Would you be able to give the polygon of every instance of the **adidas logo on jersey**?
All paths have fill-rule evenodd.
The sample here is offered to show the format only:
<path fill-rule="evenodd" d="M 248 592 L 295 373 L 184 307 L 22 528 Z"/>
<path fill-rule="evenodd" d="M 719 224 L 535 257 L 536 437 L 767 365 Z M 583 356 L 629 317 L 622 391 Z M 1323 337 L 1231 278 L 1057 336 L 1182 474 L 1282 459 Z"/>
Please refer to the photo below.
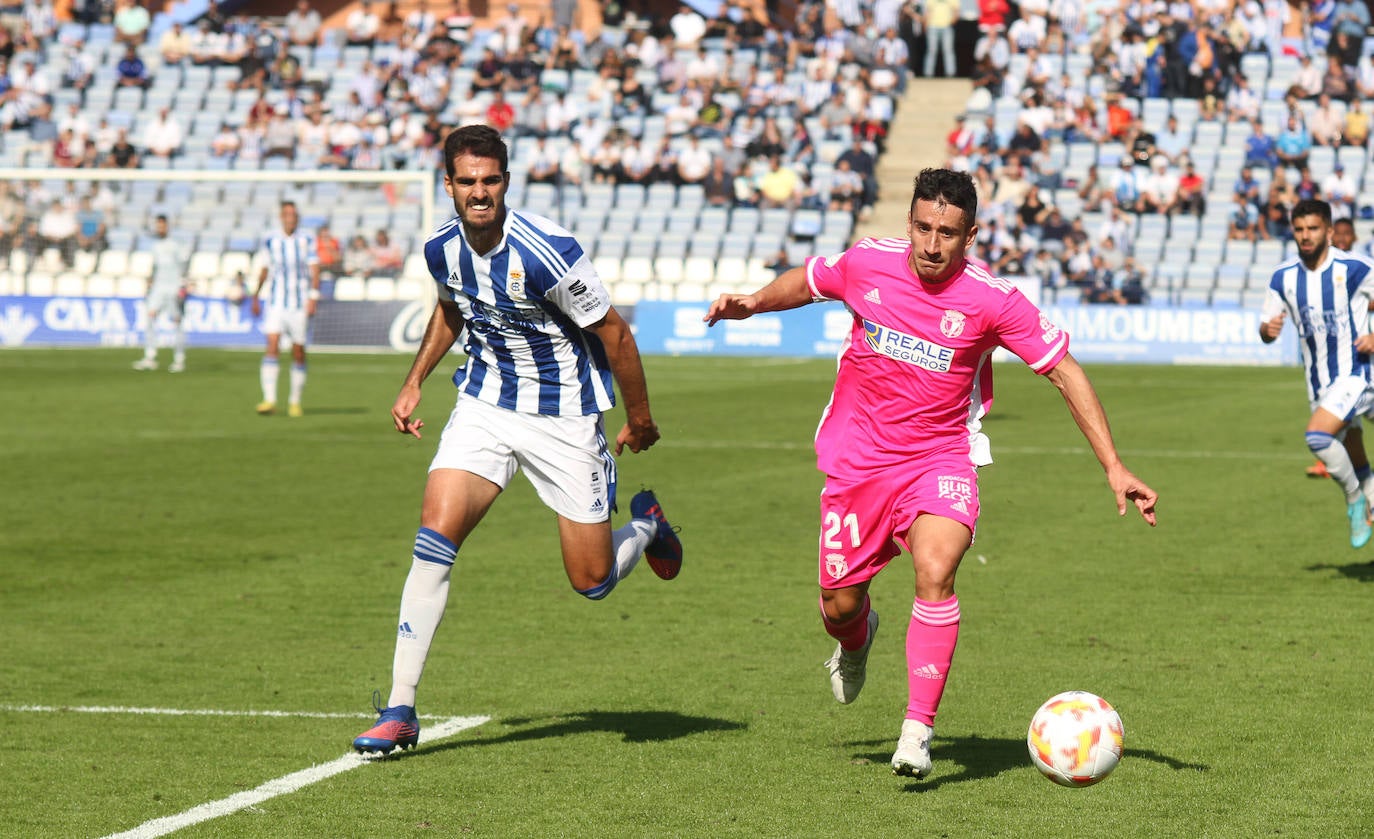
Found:
<path fill-rule="evenodd" d="M 937 666 L 933 664 L 926 664 L 913 670 L 912 675 L 920 678 L 936 680 L 943 679 L 943 675 Z"/>
<path fill-rule="evenodd" d="M 876 305 L 881 305 L 881 301 L 879 291 L 879 289 L 875 287 L 864 295 L 864 300 Z"/>

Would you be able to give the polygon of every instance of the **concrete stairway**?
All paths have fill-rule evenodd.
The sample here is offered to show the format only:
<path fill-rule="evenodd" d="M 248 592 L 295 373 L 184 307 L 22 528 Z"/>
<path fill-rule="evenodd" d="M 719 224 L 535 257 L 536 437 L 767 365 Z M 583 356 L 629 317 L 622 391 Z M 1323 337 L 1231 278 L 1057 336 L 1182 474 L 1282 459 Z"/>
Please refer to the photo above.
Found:
<path fill-rule="evenodd" d="M 955 125 L 955 117 L 962 112 L 973 87 L 967 79 L 926 79 L 917 77 L 909 82 L 905 96 L 899 101 L 894 119 L 890 126 L 885 153 L 878 161 L 879 199 L 868 219 L 858 223 L 854 240 L 866 236 L 904 236 L 914 177 L 922 168 L 942 166 L 946 161 L 946 137 Z"/>

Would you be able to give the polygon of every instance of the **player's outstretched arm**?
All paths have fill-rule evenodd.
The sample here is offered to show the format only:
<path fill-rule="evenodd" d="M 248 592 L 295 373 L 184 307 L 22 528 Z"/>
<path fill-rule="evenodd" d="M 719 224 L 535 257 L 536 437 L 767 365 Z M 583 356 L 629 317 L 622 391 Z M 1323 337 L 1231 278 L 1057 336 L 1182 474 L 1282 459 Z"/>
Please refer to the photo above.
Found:
<path fill-rule="evenodd" d="M 757 313 L 790 309 L 811 303 L 813 299 L 804 267 L 797 267 L 786 271 L 762 289 L 749 295 L 722 294 L 711 305 L 704 319 L 710 326 L 721 320 L 734 320 L 745 319 Z"/>
<path fill-rule="evenodd" d="M 616 438 L 614 451 L 618 456 L 626 446 L 635 454 L 648 449 L 660 438 L 660 432 L 651 415 L 645 373 L 633 334 L 621 315 L 612 307 L 602 319 L 588 327 L 602 342 L 612 374 L 620 390 L 621 400 L 626 416 L 626 423 Z"/>
<path fill-rule="evenodd" d="M 1155 526 L 1157 493 L 1128 470 L 1121 461 L 1116 450 L 1105 411 L 1088 377 L 1076 360 L 1070 355 L 1066 355 L 1046 376 L 1060 391 L 1077 425 L 1087 440 L 1106 473 L 1109 484 L 1115 496 L 1119 515 L 1125 515 L 1128 500 L 1134 504 L 1148 524 Z"/>
<path fill-rule="evenodd" d="M 450 302 L 440 300 L 435 308 L 411 368 L 391 409 L 393 424 L 398 432 L 420 438 L 424 422 L 412 416 L 421 399 L 421 387 L 424 381 L 453 346 L 464 325 L 460 310 Z"/>

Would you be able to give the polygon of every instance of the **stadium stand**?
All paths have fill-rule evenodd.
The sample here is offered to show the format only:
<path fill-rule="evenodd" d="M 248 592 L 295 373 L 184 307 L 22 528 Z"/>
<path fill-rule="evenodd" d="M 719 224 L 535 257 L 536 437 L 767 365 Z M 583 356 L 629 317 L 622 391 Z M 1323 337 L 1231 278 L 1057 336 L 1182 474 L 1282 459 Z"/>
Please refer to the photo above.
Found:
<path fill-rule="evenodd" d="M 310 227 L 328 226 L 341 243 L 382 230 L 408 255 L 423 241 L 417 197 L 410 187 L 253 180 L 256 172 L 439 170 L 442 138 L 451 126 L 481 121 L 501 126 L 512 147 L 510 204 L 549 216 L 578 233 L 618 300 L 677 299 L 754 285 L 769 274 L 756 269 L 782 249 L 791 254 L 841 250 L 873 202 L 872 170 L 908 74 L 904 50 L 886 49 L 869 19 L 838 20 L 819 2 L 802 3 L 796 21 L 769 20 L 764 4 L 726 5 L 709 21 L 689 10 L 661 18 L 602 19 L 595 35 L 557 27 L 548 16 L 514 14 L 485 21 L 431 14 L 423 4 L 360 41 L 351 12 L 343 27 L 317 23 L 314 37 L 297 37 L 311 21 L 223 15 L 213 3 L 181 1 L 131 36 L 124 25 L 134 0 L 120 0 L 105 18 L 58 21 L 49 3 L 25 4 L 23 15 L 0 21 L 16 37 L 13 58 L 0 74 L 5 93 L 0 110 L 0 167 L 25 170 L 25 178 L 0 182 L 0 240 L 10 293 L 47 294 L 96 289 L 129 295 L 148 264 L 149 229 L 156 214 L 170 215 L 175 235 L 195 254 L 189 269 L 202 293 L 225 290 L 242 276 L 281 199 L 297 200 Z M 401 278 L 371 272 L 367 259 L 344 259 L 332 288 L 337 296 L 381 301 L 416 292 L 414 269 Z M 123 170 L 243 172 L 245 180 L 64 181 L 40 173 L 59 170 Z M 853 203 L 830 200 L 837 162 L 855 163 L 863 187 Z M 715 158 L 726 162 L 723 174 L 707 170 Z"/>
<path fill-rule="evenodd" d="M 975 52 L 975 90 L 947 141 L 948 164 L 974 174 L 983 198 L 979 252 L 999 273 L 1037 275 L 1048 297 L 1098 302 L 1259 307 L 1273 266 L 1293 253 L 1286 213 L 1300 198 L 1317 197 L 1332 202 L 1336 215 L 1361 222 L 1374 217 L 1366 176 L 1369 170 L 1370 99 L 1374 97 L 1374 42 L 1367 38 L 1371 15 L 1363 0 L 1318 3 L 1199 0 L 1191 3 L 1155 4 L 1057 1 L 1021 3 L 1018 17 L 986 16 Z"/>

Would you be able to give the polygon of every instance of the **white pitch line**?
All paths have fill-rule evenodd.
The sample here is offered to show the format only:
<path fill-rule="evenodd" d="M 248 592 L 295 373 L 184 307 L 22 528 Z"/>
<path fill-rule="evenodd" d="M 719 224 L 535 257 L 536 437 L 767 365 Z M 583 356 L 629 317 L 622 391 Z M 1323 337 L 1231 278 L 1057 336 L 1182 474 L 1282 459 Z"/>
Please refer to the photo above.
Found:
<path fill-rule="evenodd" d="M 109 706 L 68 706 L 12 705 L 0 704 L 0 712 L 28 712 L 118 714 L 174 716 L 274 717 L 285 718 L 319 718 L 323 719 L 366 718 L 374 717 L 375 713 L 349 713 L 299 712 L 268 710 L 256 711 L 242 711 L 211 709 L 185 709 Z"/>
<path fill-rule="evenodd" d="M 237 793 L 219 800 L 199 805 L 181 813 L 148 821 L 130 830 L 110 835 L 104 839 L 151 839 L 163 836 L 189 826 L 237 812 L 278 796 L 292 793 L 306 786 L 366 764 L 370 760 L 356 753 L 349 753 L 333 761 L 289 774 L 269 781 L 252 790 Z M 425 729 L 424 742 L 429 743 L 444 739 L 488 721 L 487 716 L 452 717 Z M 298 716 L 343 716 L 339 715 L 304 714 Z"/>

